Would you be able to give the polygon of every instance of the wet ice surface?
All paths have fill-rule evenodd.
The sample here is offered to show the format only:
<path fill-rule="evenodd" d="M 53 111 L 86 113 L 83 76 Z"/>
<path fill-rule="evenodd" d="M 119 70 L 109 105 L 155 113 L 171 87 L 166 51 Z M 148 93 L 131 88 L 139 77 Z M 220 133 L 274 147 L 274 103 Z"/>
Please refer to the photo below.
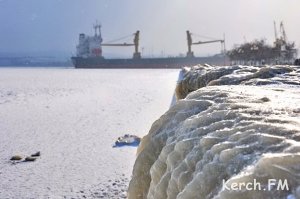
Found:
<path fill-rule="evenodd" d="M 235 66 L 225 67 L 204 67 L 187 72 L 177 91 L 179 98 L 187 96 L 171 108 L 154 123 L 147 136 L 143 139 L 139 148 L 139 154 L 135 163 L 133 177 L 130 183 L 128 197 L 132 199 L 146 198 L 151 199 L 165 199 L 224 198 L 228 199 L 265 198 L 300 198 L 300 102 L 299 67 L 287 66 L 263 67 Z M 229 185 L 236 183 L 251 183 L 255 179 L 261 184 L 262 190 L 247 190 L 244 186 L 239 190 L 231 190 L 223 189 L 223 180 Z M 279 190 L 274 188 L 268 190 L 268 179 L 287 180 L 288 189 Z"/>
<path fill-rule="evenodd" d="M 136 147 L 111 148 L 115 140 L 126 133 L 142 136 L 146 134 L 154 120 L 162 114 L 169 108 L 175 87 L 179 70 L 90 70 L 31 68 L 0 68 L 0 198 L 120 198 L 125 197 L 136 153 Z M 29 155 L 37 151 L 41 151 L 41 157 L 34 162 L 15 164 L 9 163 L 9 158 L 13 155 Z"/>

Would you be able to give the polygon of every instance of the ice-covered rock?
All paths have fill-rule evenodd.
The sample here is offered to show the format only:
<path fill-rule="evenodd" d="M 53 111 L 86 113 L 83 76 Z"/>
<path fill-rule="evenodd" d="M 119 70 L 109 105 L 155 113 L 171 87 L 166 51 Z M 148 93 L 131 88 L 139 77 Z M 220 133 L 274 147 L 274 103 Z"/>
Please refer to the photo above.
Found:
<path fill-rule="evenodd" d="M 299 68 L 291 66 L 257 67 L 238 66 L 214 68 L 206 66 L 193 69 L 186 73 L 179 93 L 183 95 L 188 94 L 186 98 L 181 100 L 152 125 L 150 132 L 142 139 L 138 152 L 128 193 L 128 199 L 146 198 L 151 199 L 173 199 L 220 198 L 236 199 L 245 198 L 287 198 L 292 196 L 299 199 L 300 172 L 300 104 L 299 73 Z M 267 86 L 255 86 L 262 80 L 269 81 Z"/>
<path fill-rule="evenodd" d="M 184 76 L 182 81 L 178 83 L 176 90 L 176 94 L 178 99 L 182 99 L 186 97 L 188 93 L 189 93 L 198 89 L 206 86 L 223 85 L 278 85 L 285 84 L 296 85 L 300 85 L 300 67 L 298 66 L 244 66 L 226 66 L 218 67 L 206 65 L 204 66 L 197 66 L 190 68 L 184 69 Z"/>

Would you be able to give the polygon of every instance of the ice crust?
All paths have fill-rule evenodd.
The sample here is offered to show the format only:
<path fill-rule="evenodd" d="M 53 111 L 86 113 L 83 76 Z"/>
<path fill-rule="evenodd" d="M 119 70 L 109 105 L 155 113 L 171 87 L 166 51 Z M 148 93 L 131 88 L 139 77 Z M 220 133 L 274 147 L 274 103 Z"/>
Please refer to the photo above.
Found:
<path fill-rule="evenodd" d="M 185 71 L 184 78 L 177 88 L 177 96 L 184 99 L 180 100 L 155 122 L 147 135 L 142 139 L 129 188 L 128 199 L 146 198 L 151 199 L 174 199 L 219 198 L 237 199 L 244 198 L 300 198 L 300 99 L 299 78 L 299 68 L 292 66 L 266 66 L 262 67 L 244 66 L 235 66 L 215 68 L 208 66 L 200 66 Z M 252 182 L 255 178 L 261 185 L 262 189 L 268 188 L 268 179 L 287 180 L 289 190 L 278 190 L 274 188 L 270 190 L 248 190 L 244 187 L 238 191 L 224 189 L 223 182 L 227 184 Z"/>

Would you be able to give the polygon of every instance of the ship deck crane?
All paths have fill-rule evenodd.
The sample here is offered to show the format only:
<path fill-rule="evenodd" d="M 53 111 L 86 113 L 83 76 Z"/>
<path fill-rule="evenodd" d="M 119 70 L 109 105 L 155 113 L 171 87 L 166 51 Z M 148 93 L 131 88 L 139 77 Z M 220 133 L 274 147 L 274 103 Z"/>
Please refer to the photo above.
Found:
<path fill-rule="evenodd" d="M 194 57 L 194 54 L 192 50 L 191 51 L 191 46 L 194 45 L 199 45 L 204 44 L 215 43 L 219 42 L 221 43 L 221 47 L 222 53 L 225 53 L 226 52 L 225 47 L 225 37 L 222 41 L 222 39 L 218 39 L 206 41 L 193 42 L 192 39 L 192 37 L 190 31 L 186 31 L 187 35 L 187 40 L 188 48 L 187 57 Z"/>
<path fill-rule="evenodd" d="M 135 48 L 135 50 L 133 56 L 134 59 L 139 59 L 141 58 L 141 54 L 138 49 L 139 49 L 139 37 L 140 31 L 138 31 L 132 35 L 134 35 L 133 43 L 102 43 L 101 46 L 116 47 L 123 47 L 134 46 Z M 132 36 L 131 34 L 130 36 Z"/>

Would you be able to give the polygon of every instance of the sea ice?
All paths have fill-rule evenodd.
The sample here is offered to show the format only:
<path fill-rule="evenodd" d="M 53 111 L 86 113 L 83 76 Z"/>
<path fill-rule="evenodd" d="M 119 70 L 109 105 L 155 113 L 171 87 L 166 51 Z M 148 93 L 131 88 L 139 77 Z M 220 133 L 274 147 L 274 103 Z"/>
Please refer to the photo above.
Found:
<path fill-rule="evenodd" d="M 118 198 L 126 196 L 127 188 L 136 154 L 136 147 L 112 148 L 115 139 L 126 132 L 130 132 L 141 137 L 147 133 L 153 121 L 169 108 L 176 84 L 179 70 L 117 70 L 57 68 L 0 68 L 0 198 L 18 199 L 29 198 L 49 198 L 53 199 L 68 198 Z M 35 162 L 12 164 L 9 159 L 14 155 L 29 156 L 38 151 L 42 152 Z"/>

